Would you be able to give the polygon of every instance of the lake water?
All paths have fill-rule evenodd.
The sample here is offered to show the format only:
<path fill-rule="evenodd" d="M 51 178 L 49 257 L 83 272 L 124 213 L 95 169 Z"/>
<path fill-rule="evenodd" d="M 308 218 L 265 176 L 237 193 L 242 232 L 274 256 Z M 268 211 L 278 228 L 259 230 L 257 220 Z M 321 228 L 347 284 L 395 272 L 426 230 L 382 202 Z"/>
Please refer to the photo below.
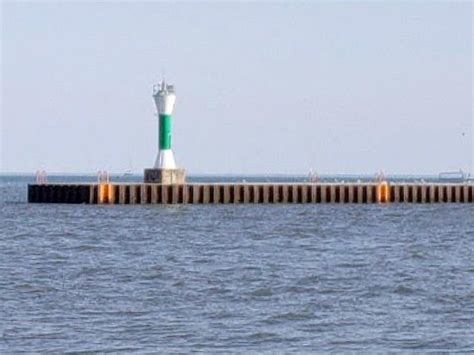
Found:
<path fill-rule="evenodd" d="M 354 351 L 358 352 L 415 351 L 474 352 L 474 205 L 451 204 L 425 205 L 266 205 L 111 206 L 26 204 L 26 185 L 33 177 L 0 177 L 0 353 L 30 352 L 189 352 L 193 350 L 208 352 L 277 352 Z M 57 177 L 61 180 L 86 180 L 92 177 Z"/>

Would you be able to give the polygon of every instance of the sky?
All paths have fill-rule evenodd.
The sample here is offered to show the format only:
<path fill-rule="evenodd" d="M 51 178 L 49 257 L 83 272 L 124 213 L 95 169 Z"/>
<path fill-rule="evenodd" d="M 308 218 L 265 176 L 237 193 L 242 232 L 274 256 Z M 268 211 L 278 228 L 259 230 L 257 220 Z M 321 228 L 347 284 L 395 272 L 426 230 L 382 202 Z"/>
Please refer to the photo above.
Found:
<path fill-rule="evenodd" d="M 176 87 L 177 99 L 174 117 L 173 150 L 177 164 L 192 174 L 305 174 L 311 169 L 319 173 L 370 174 L 382 171 L 388 174 L 433 174 L 460 169 L 471 170 L 473 151 L 473 87 L 472 26 L 473 6 L 471 2 L 385 1 L 197 3 L 145 2 L 25 2 L 3 1 L 1 11 L 1 91 L 0 172 L 34 172 L 39 169 L 65 173 L 142 171 L 153 165 L 158 150 L 157 119 L 151 89 L 163 76 Z"/>

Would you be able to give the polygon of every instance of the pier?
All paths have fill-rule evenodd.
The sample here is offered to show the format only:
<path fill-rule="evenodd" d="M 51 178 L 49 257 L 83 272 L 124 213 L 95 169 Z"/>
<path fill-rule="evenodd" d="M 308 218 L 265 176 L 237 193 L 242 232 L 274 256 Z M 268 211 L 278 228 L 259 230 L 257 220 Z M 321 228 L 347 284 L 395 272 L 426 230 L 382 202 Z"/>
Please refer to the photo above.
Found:
<path fill-rule="evenodd" d="M 175 184 L 136 183 L 70 184 L 28 184 L 28 202 L 33 203 L 97 204 L 160 204 L 164 205 L 173 204 L 294 204 L 355 203 L 361 204 L 384 203 L 474 203 L 474 185 L 470 183 L 393 183 L 384 182 L 380 183 L 197 183 Z"/>
<path fill-rule="evenodd" d="M 341 204 L 436 203 L 474 203 L 474 184 L 467 180 L 453 183 L 443 182 L 390 182 L 381 174 L 377 176 L 377 180 L 373 182 L 321 182 L 311 174 L 308 182 L 268 183 L 187 183 L 186 178 L 186 170 L 176 164 L 171 144 L 172 138 L 173 113 L 176 100 L 175 85 L 167 84 L 163 78 L 153 89 L 153 96 L 158 114 L 158 150 L 154 166 L 145 169 L 143 183 L 130 183 L 110 182 L 108 172 L 99 171 L 97 183 L 71 184 L 60 184 L 48 183 L 45 170 L 37 172 L 36 183 L 28 185 L 28 203 L 97 204 L 111 205 L 178 204 Z"/>

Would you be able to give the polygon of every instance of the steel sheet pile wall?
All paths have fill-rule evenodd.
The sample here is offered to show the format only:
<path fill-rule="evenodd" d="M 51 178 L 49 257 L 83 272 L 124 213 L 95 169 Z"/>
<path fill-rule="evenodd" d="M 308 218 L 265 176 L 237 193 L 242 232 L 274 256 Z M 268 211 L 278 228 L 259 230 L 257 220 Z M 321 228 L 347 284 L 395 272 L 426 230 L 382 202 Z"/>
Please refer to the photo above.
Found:
<path fill-rule="evenodd" d="M 34 203 L 67 203 L 108 204 L 199 204 L 300 203 L 474 203 L 474 185 L 470 184 L 387 184 L 383 185 L 375 183 L 355 184 L 315 184 L 311 183 L 295 184 L 251 184 L 244 184 L 197 184 L 175 185 L 145 184 L 67 184 L 37 184 L 28 186 L 28 201 Z"/>

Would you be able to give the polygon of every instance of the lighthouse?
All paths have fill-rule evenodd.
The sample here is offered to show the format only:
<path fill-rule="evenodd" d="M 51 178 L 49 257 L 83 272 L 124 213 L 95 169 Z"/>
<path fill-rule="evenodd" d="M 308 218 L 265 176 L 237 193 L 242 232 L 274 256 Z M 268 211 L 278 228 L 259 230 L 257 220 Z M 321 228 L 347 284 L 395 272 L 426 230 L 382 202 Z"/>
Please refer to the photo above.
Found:
<path fill-rule="evenodd" d="M 153 88 L 153 96 L 158 114 L 158 151 L 153 169 L 145 169 L 145 183 L 178 184 L 183 184 L 185 181 L 185 170 L 176 167 L 172 146 L 173 137 L 172 133 L 173 123 L 173 113 L 176 100 L 176 96 L 174 86 L 166 83 L 164 79 Z"/>
<path fill-rule="evenodd" d="M 158 169 L 175 169 L 176 167 L 173 152 L 171 147 L 172 141 L 173 114 L 176 98 L 173 85 L 167 85 L 164 79 L 154 88 L 153 98 L 155 102 L 159 118 L 159 125 L 158 123 L 159 131 L 159 150 L 154 167 Z"/>

